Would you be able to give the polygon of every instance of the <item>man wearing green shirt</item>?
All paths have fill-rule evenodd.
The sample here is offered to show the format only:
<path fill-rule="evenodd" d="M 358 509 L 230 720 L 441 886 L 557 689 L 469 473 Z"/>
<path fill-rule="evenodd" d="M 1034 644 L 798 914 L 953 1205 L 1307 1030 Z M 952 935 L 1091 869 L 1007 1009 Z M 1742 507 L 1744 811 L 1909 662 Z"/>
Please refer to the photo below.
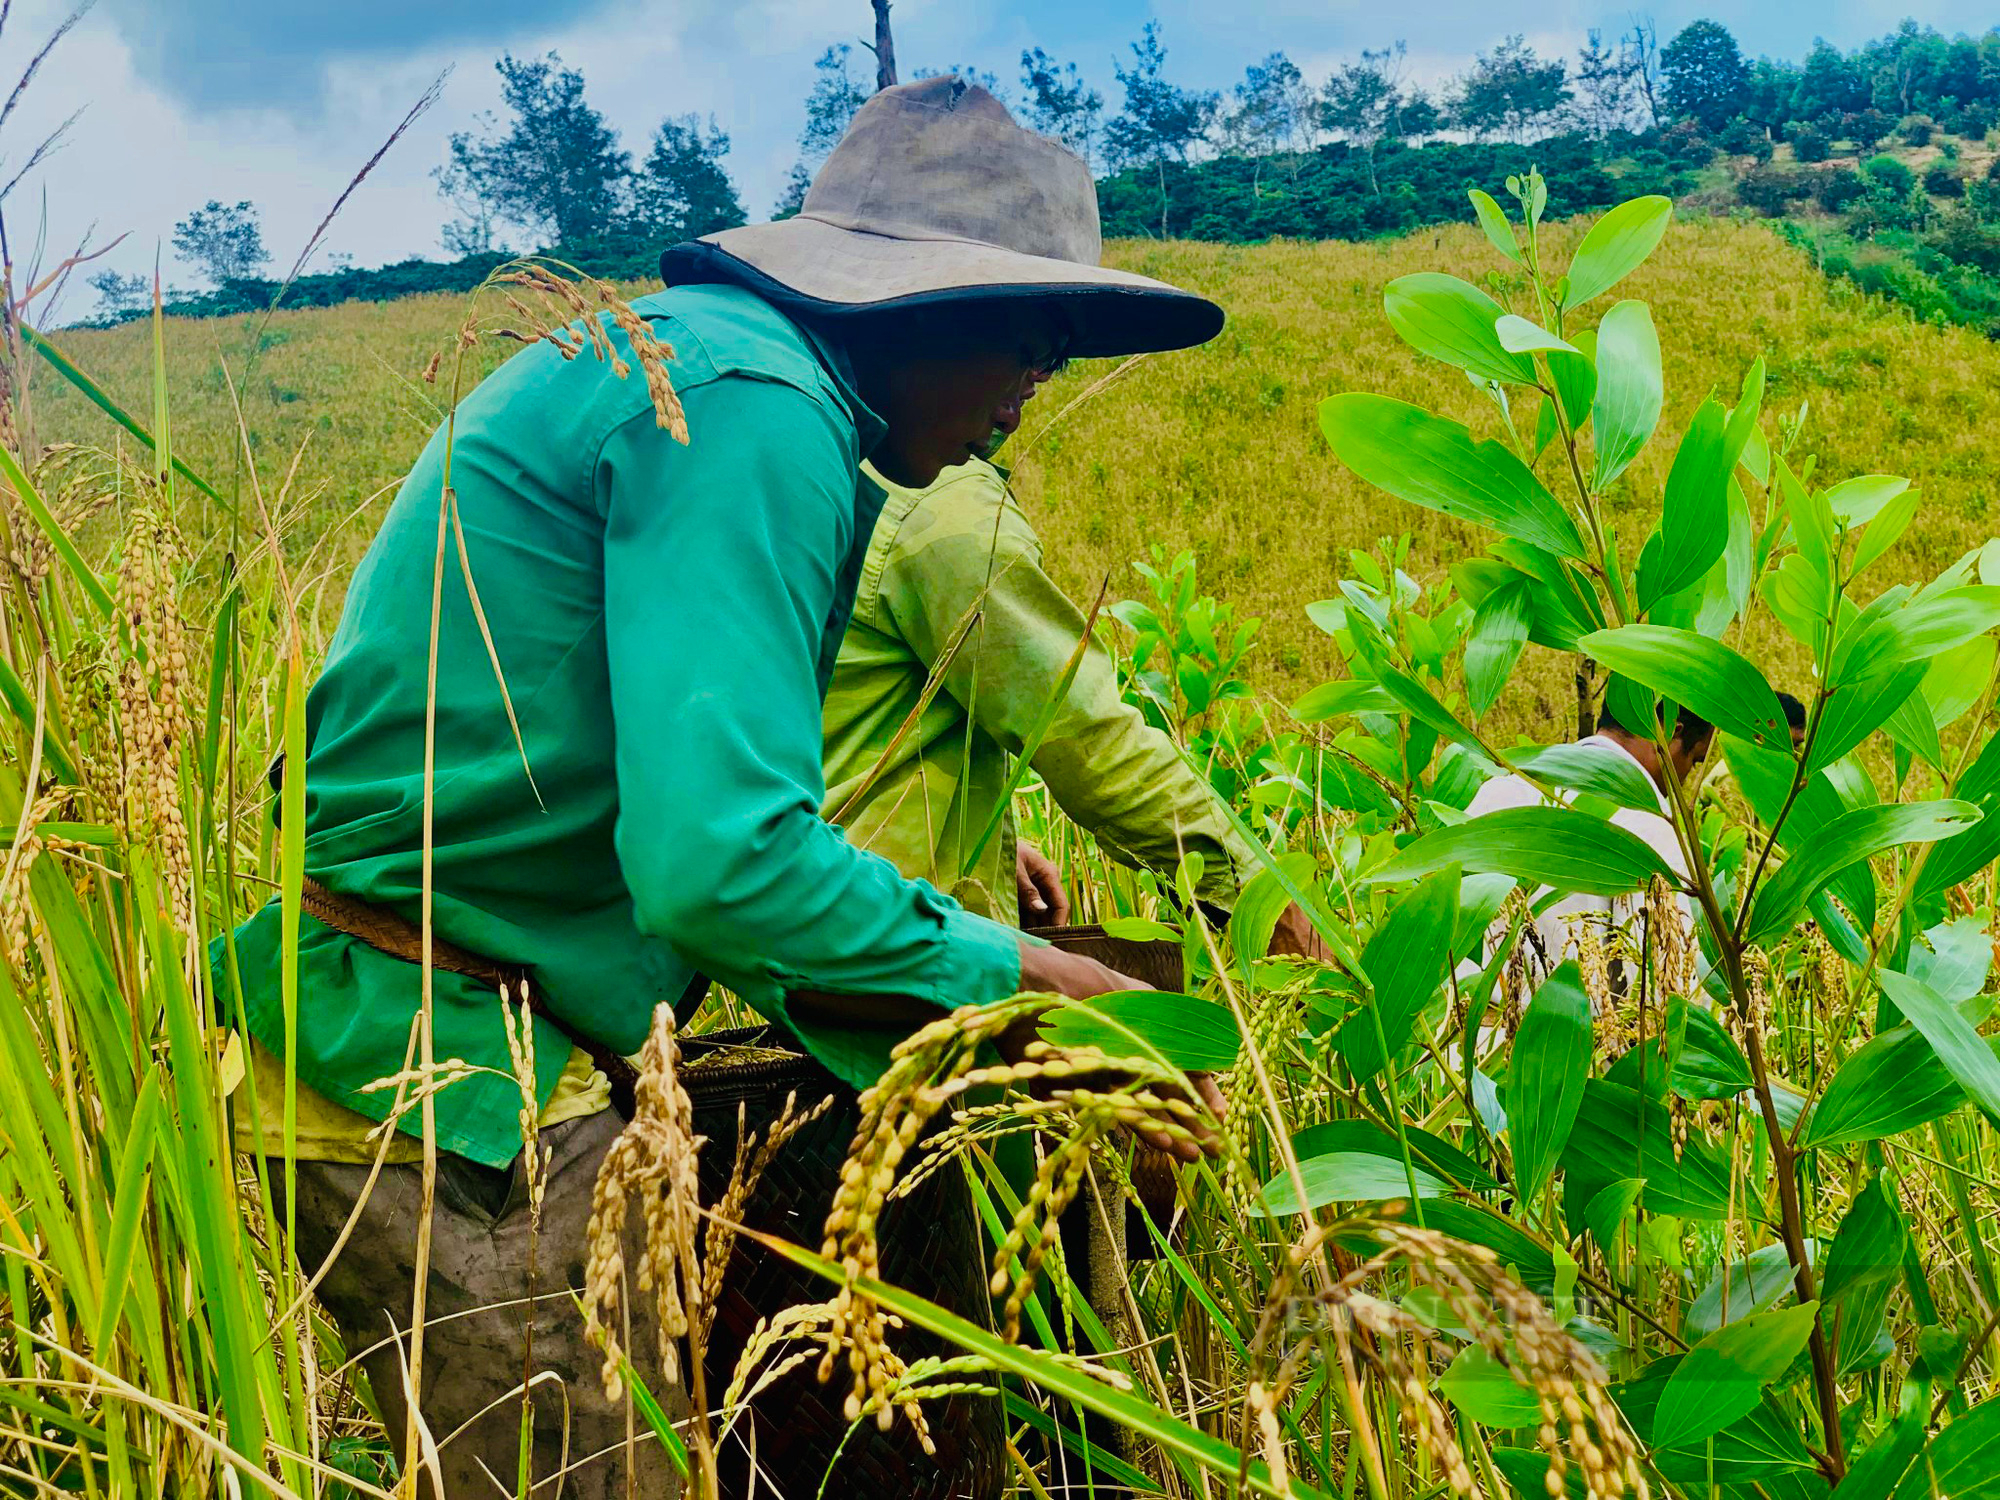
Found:
<path fill-rule="evenodd" d="M 636 1051 L 656 1004 L 686 1002 L 708 975 L 786 1025 L 848 1086 L 871 1082 L 886 1040 L 943 1011 L 1033 989 L 1083 997 L 1133 983 L 1093 962 L 1028 942 L 859 848 L 821 819 L 820 710 L 882 495 L 858 477 L 861 461 L 916 489 L 1015 424 L 1040 372 L 1065 356 L 1186 347 L 1218 331 L 1220 309 L 1163 283 L 1100 268 L 1095 191 L 1080 159 L 1018 127 L 986 91 L 941 77 L 881 92 L 862 109 L 793 220 L 726 231 L 663 256 L 665 290 L 633 306 L 666 345 L 688 440 L 675 442 L 644 383 L 540 343 L 482 382 L 420 456 L 355 577 L 322 674 L 309 697 L 304 785 L 306 870 L 325 900 L 299 925 L 297 987 L 287 986 L 284 921 L 274 902 L 217 947 L 218 985 L 242 996 L 264 1108 L 290 1068 L 312 1129 L 291 1144 L 300 1255 L 353 1352 L 360 1353 L 399 1444 L 423 1168 L 393 1163 L 376 1178 L 353 1159 L 354 1128 L 388 1115 L 394 1091 L 368 1087 L 405 1069 L 421 1011 L 422 972 L 371 931 L 427 916 L 436 941 L 477 960 L 458 973 L 433 955 L 430 1053 L 471 1068 L 433 1097 L 439 1164 L 429 1243 L 420 1407 L 448 1494 L 513 1491 L 527 1322 L 520 1112 L 498 997 L 480 965 L 526 973 L 537 1001 L 535 1094 L 554 1161 L 540 1218 L 546 1309 L 533 1316 L 533 1355 L 565 1388 L 538 1409 L 529 1459 L 537 1483 L 566 1465 L 566 1495 L 676 1494 L 674 1472 L 650 1442 L 625 1457 L 626 1408 L 603 1399 L 560 1278 L 577 1275 L 595 1171 L 622 1125 L 580 1054 Z M 671 1410 L 680 1398 L 656 1360 L 634 1288 L 633 1361 Z M 908 1496 L 987 1494 L 992 1486 L 941 1467 L 911 1476 Z"/>

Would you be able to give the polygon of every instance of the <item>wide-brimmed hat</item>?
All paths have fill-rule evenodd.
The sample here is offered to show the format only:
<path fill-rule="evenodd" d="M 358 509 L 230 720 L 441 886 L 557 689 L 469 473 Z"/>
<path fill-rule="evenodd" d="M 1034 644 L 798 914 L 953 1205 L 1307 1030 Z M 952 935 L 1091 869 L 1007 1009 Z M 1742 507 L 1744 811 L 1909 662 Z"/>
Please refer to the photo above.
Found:
<path fill-rule="evenodd" d="M 1100 266 L 1101 234 L 1095 187 L 1087 166 L 1073 151 L 1018 125 L 998 99 L 985 89 L 946 75 L 881 90 L 864 104 L 812 183 L 797 217 L 718 232 L 665 251 L 660 268 L 667 285 L 735 281 L 790 309 L 828 319 L 942 302 L 1028 298 L 1058 305 L 1072 326 L 1071 355 L 1093 357 L 1183 348 L 1211 339 L 1223 325 L 1222 309 L 1205 298 L 1147 277 Z"/>

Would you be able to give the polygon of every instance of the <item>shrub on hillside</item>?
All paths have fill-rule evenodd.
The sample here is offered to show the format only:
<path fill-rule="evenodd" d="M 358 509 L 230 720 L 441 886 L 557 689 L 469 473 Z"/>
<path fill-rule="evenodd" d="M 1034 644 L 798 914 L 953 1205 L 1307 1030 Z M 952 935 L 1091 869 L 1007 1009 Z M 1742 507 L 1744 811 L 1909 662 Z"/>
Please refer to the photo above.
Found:
<path fill-rule="evenodd" d="M 1832 150 L 1832 138 L 1826 130 L 1816 123 L 1793 121 L 1785 128 L 1793 146 L 1798 160 L 1804 163 L 1817 163 L 1826 161 Z"/>
<path fill-rule="evenodd" d="M 1988 131 L 2000 122 L 2000 107 L 1989 101 L 1979 100 L 1965 105 L 1945 118 L 1944 125 L 1953 134 L 1969 142 L 1982 143 Z"/>
<path fill-rule="evenodd" d="M 1833 167 L 1820 170 L 1816 187 L 1816 196 L 1821 206 L 1830 213 L 1843 213 L 1867 192 L 1867 183 L 1858 171 L 1846 167 Z"/>
<path fill-rule="evenodd" d="M 1924 189 L 1933 196 L 1945 198 L 1958 198 L 1963 196 L 1965 189 L 1963 179 L 1950 164 L 1940 161 L 1929 166 L 1923 176 Z"/>
<path fill-rule="evenodd" d="M 1758 167 L 1745 174 L 1737 183 L 1737 195 L 1742 202 L 1767 217 L 1780 217 L 1792 203 L 1812 195 L 1816 185 L 1813 173 L 1766 165 Z"/>
<path fill-rule="evenodd" d="M 1891 198 L 1906 198 L 1915 186 L 1915 174 L 1908 165 L 1895 157 L 1884 154 L 1875 156 L 1863 165 L 1861 170 L 1871 190 Z"/>
<path fill-rule="evenodd" d="M 1972 267 L 1990 276 L 2000 277 L 2000 224 L 1984 223 L 1960 206 L 1940 213 L 1932 230 L 1924 236 L 1926 245 L 1956 265 Z"/>
<path fill-rule="evenodd" d="M 1891 133 L 1892 122 L 1882 110 L 1872 107 L 1843 116 L 1841 129 L 1843 135 L 1854 142 L 1858 153 L 1874 151 Z"/>
<path fill-rule="evenodd" d="M 1926 114 L 1912 114 L 1905 117 L 1898 126 L 1898 132 L 1906 145 L 1915 148 L 1929 146 L 1937 130 L 1937 122 Z"/>
<path fill-rule="evenodd" d="M 1693 120 L 1681 120 L 1659 132 L 1660 148 L 1669 162 L 1679 167 L 1697 169 L 1709 165 L 1717 154 L 1716 147 Z"/>
<path fill-rule="evenodd" d="M 1773 154 L 1773 145 L 1767 130 L 1746 118 L 1739 115 L 1722 128 L 1714 139 L 1724 152 L 1740 156 L 1750 156 L 1760 163 L 1768 162 Z"/>

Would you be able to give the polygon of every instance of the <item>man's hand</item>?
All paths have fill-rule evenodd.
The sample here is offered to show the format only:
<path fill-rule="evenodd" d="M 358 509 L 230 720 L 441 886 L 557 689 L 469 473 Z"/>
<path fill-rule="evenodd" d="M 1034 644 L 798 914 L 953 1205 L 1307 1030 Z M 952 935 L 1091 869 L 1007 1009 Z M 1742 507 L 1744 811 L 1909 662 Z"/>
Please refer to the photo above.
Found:
<path fill-rule="evenodd" d="M 1022 839 L 1016 846 L 1016 865 L 1017 895 L 1021 925 L 1026 928 L 1068 925 L 1071 908 L 1056 866 L 1035 846 Z"/>
<path fill-rule="evenodd" d="M 1044 991 L 1082 1000 L 1121 990 L 1145 990 L 1151 987 L 1088 957 L 1022 941 L 1021 990 Z M 1220 1142 L 1211 1123 L 1221 1121 L 1226 1105 L 1219 1088 L 1210 1073 L 1189 1074 L 1195 1102 L 1213 1118 L 1183 1122 L 1192 1133 L 1194 1140 L 1179 1139 L 1162 1129 L 1135 1127 L 1135 1133 L 1142 1141 L 1187 1163 L 1219 1154 Z M 1036 1039 L 1039 1017 L 1028 1017 L 998 1039 L 999 1050 L 1009 1062 L 1021 1061 L 1028 1044 Z M 1116 1087 L 1116 1080 L 1077 1078 L 1071 1082 L 1101 1087 Z"/>
<path fill-rule="evenodd" d="M 1322 963 L 1332 963 L 1332 952 L 1299 905 L 1291 902 L 1275 924 L 1268 951 L 1270 956 L 1295 956 Z"/>

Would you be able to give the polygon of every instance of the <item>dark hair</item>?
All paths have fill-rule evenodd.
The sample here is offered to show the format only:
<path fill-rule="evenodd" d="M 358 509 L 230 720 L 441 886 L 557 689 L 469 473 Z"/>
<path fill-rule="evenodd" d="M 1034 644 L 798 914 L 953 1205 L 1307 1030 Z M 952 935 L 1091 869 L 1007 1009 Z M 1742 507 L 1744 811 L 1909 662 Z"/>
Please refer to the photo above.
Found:
<path fill-rule="evenodd" d="M 1795 732 L 1806 728 L 1808 717 L 1806 708 L 1800 699 L 1788 692 L 1778 691 L 1777 696 L 1789 727 Z"/>
<path fill-rule="evenodd" d="M 1692 744 L 1712 736 L 1716 727 L 1712 723 L 1690 709 L 1683 707 L 1679 713 L 1673 737 L 1685 743 Z M 1635 733 L 1618 718 L 1607 701 L 1597 715 L 1598 732 L 1612 730 L 1628 734 Z"/>

